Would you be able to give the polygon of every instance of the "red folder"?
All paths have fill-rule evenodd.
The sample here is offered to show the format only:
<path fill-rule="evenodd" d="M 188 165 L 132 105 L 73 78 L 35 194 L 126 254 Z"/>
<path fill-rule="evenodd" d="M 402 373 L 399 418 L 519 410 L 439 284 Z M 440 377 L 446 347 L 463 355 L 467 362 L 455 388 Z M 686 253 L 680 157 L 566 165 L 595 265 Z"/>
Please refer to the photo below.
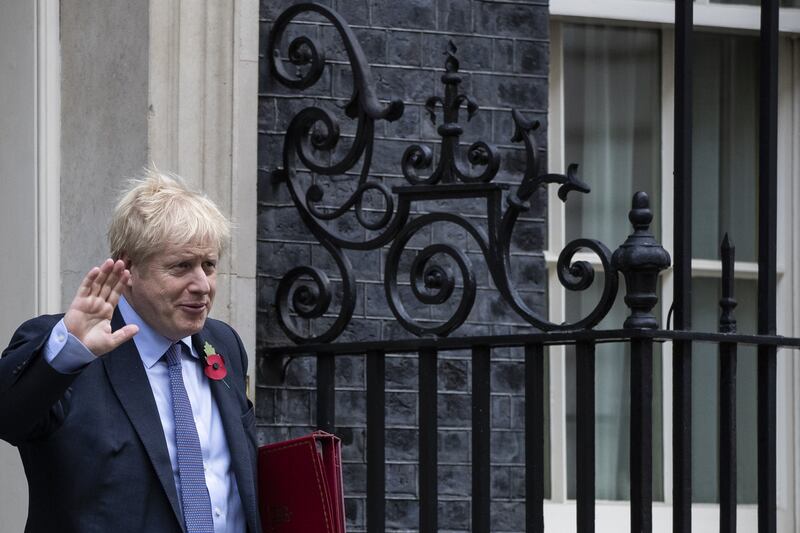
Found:
<path fill-rule="evenodd" d="M 258 453 L 258 475 L 260 506 L 263 533 L 345 533 L 345 520 L 341 460 L 341 440 L 334 435 L 320 431 L 307 436 L 287 441 L 261 446 Z"/>

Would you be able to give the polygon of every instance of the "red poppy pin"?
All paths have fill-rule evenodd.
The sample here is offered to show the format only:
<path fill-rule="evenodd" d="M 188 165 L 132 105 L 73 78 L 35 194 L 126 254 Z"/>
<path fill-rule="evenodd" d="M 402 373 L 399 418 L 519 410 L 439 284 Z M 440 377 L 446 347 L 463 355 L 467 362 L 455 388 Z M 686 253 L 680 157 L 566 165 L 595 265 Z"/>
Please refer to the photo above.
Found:
<path fill-rule="evenodd" d="M 205 361 L 205 365 L 204 372 L 207 377 L 214 380 L 222 380 L 226 385 L 228 384 L 223 379 L 228 375 L 222 355 L 218 354 L 213 346 L 206 341 L 204 345 Z"/>

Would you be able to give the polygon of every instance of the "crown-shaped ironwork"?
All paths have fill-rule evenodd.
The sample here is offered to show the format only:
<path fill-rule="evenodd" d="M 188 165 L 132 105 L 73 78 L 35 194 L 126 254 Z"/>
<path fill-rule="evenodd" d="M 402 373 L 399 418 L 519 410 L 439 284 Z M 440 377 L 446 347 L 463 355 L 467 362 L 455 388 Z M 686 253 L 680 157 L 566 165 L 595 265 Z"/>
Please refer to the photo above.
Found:
<path fill-rule="evenodd" d="M 335 11 L 317 4 L 297 4 L 286 9 L 275 21 L 267 46 L 272 79 L 288 87 L 302 90 L 317 83 L 325 68 L 324 55 L 315 41 L 307 36 L 294 39 L 283 57 L 278 47 L 289 24 L 302 13 L 316 13 L 330 22 L 340 35 L 353 73 L 353 92 L 343 112 L 357 123 L 353 143 L 339 156 L 340 127 L 334 114 L 313 104 L 297 113 L 289 124 L 284 141 L 282 167 L 273 173 L 279 181 L 286 183 L 301 219 L 335 261 L 342 281 L 338 311 L 331 310 L 332 288 L 328 275 L 316 266 L 297 266 L 285 274 L 278 285 L 276 303 L 279 323 L 288 337 L 297 343 L 328 342 L 338 337 L 351 321 L 355 305 L 355 272 L 344 250 L 370 250 L 388 246 L 383 281 L 388 306 L 399 323 L 414 335 L 448 335 L 466 321 L 476 297 L 475 274 L 468 254 L 450 242 L 432 244 L 418 251 L 408 272 L 412 295 L 424 305 L 438 305 L 449 301 L 460 287 L 460 299 L 451 316 L 435 324 L 418 320 L 407 310 L 400 293 L 400 259 L 413 237 L 426 227 L 445 222 L 462 228 L 478 245 L 496 288 L 514 312 L 531 325 L 544 331 L 592 328 L 607 314 L 617 294 L 619 268 L 643 286 L 654 287 L 659 268 L 642 265 L 646 257 L 635 250 L 648 223 L 640 222 L 624 261 L 616 265 L 608 248 L 596 239 L 577 239 L 567 244 L 558 257 L 557 270 L 559 280 L 568 290 L 583 291 L 596 282 L 594 268 L 588 261 L 572 261 L 576 253 L 584 249 L 596 254 L 602 267 L 603 291 L 593 310 L 575 322 L 556 324 L 531 310 L 511 280 L 511 239 L 520 215 L 531 209 L 533 194 L 547 184 L 561 184 L 557 195 L 565 202 L 570 191 L 589 193 L 589 187 L 577 176 L 577 164 L 570 165 L 566 174 L 540 173 L 538 149 L 534 133 L 540 122 L 526 119 L 519 110 L 511 110 L 515 128 L 511 141 L 525 145 L 526 167 L 518 186 L 512 190 L 507 184 L 492 182 L 502 164 L 498 148 L 479 140 L 467 148 L 468 169 L 460 160 L 459 143 L 463 130 L 458 114 L 465 108 L 468 122 L 480 109 L 475 101 L 458 89 L 461 82 L 456 46 L 450 42 L 445 53 L 444 96 L 430 96 L 424 106 L 434 124 L 440 107 L 443 119 L 437 130 L 442 139 L 438 162 L 427 177 L 422 173 L 433 166 L 433 149 L 423 144 L 415 144 L 406 149 L 400 162 L 403 174 L 410 185 L 390 188 L 370 175 L 376 120 L 396 121 L 403 114 L 404 104 L 398 100 L 383 104 L 378 100 L 364 53 L 347 24 Z M 348 199 L 335 209 L 323 209 L 324 189 L 314 182 L 304 190 L 297 170 L 307 170 L 319 177 L 343 175 L 359 165 L 357 184 Z M 432 200 L 456 200 L 468 198 L 485 200 L 487 219 L 486 229 L 459 214 L 441 210 L 411 217 L 412 204 Z M 365 240 L 352 240 L 330 231 L 327 223 L 352 212 L 369 235 Z M 327 329 L 317 334 L 303 332 L 294 318 L 314 319 L 329 317 Z M 365 215 L 365 197 L 368 193 L 382 197 L 382 211 L 378 217 Z M 635 327 L 654 327 L 646 308 L 639 306 Z M 649 213 L 646 195 L 635 200 L 637 213 Z M 297 67 L 297 75 L 290 74 L 283 65 L 287 60 Z M 460 284 L 451 269 L 443 263 L 458 267 Z M 658 245 L 647 241 L 648 253 Z M 315 156 L 322 151 L 329 161 Z"/>
<path fill-rule="evenodd" d="M 500 167 L 500 157 L 495 147 L 482 141 L 474 143 L 468 150 L 468 160 L 471 165 L 484 168 L 478 174 L 472 174 L 459 163 L 458 152 L 459 139 L 464 131 L 459 122 L 459 116 L 462 106 L 466 108 L 468 122 L 477 113 L 479 108 L 476 102 L 464 93 L 458 93 L 462 78 L 458 73 L 459 62 L 455 54 L 457 49 L 453 42 L 449 40 L 446 52 L 445 71 L 440 78 L 445 87 L 444 97 L 432 96 L 426 100 L 425 108 L 432 123 L 436 124 L 436 108 L 441 106 L 443 123 L 438 126 L 437 131 L 442 138 L 441 153 L 437 167 L 429 177 L 421 178 L 416 171 L 430 166 L 431 152 L 427 147 L 416 145 L 409 147 L 403 155 L 402 166 L 403 174 L 411 184 L 453 183 L 457 181 L 464 183 L 489 182 L 495 177 Z"/>

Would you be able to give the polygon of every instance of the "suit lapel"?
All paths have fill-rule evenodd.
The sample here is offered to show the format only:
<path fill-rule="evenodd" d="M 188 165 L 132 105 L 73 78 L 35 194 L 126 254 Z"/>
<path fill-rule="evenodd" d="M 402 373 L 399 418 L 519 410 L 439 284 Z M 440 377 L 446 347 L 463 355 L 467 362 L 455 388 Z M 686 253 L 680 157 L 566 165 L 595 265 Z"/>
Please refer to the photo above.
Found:
<path fill-rule="evenodd" d="M 146 372 L 133 340 L 130 340 L 109 354 L 102 358 L 109 380 L 121 404 L 142 442 L 175 514 L 177 521 L 184 527 L 170 461 L 159 413 L 156 405 Z M 116 309 L 112 321 L 112 331 L 117 329 L 125 323 Z"/>
<path fill-rule="evenodd" d="M 250 531 L 258 531 L 255 519 L 257 512 L 256 508 L 257 504 L 254 489 L 254 475 L 248 441 L 242 422 L 242 412 L 239 400 L 236 396 L 236 390 L 232 383 L 242 379 L 241 370 L 236 367 L 232 357 L 227 357 L 223 350 L 222 354 L 229 373 L 224 381 L 209 379 L 212 395 L 217 405 L 225 432 L 237 485 L 248 525 Z M 203 346 L 207 339 L 212 345 L 225 346 L 217 339 L 211 337 L 205 328 L 201 333 L 192 337 L 195 349 L 202 360 L 204 356 Z"/>

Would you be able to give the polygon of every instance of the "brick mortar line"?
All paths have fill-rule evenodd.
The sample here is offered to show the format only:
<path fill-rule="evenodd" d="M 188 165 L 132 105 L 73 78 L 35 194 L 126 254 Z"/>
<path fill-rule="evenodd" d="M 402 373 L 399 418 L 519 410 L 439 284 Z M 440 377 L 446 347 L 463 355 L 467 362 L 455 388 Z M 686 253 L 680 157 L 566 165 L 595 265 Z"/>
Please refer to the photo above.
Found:
<path fill-rule="evenodd" d="M 394 179 L 406 179 L 402 174 L 396 174 L 384 172 L 381 172 L 376 175 L 381 178 Z M 492 180 L 492 183 L 504 184 L 513 186 L 515 185 L 519 185 L 519 181 Z M 270 173 L 274 171 L 274 168 L 262 167 L 255 169 L 259 172 L 265 172 Z M 409 140 L 404 140 L 410 144 L 417 144 L 430 141 L 416 140 Z M 299 170 L 305 174 L 310 174 L 312 171 L 305 169 L 301 169 Z M 342 175 L 350 175 L 357 176 L 358 172 L 348 172 Z M 267 204 L 262 199 L 257 202 L 262 205 Z M 547 150 L 539 150 L 539 152 L 547 153 Z M 295 204 L 285 204 L 288 206 L 292 206 Z M 459 200 L 459 198 L 454 198 L 454 200 Z"/>
<path fill-rule="evenodd" d="M 296 207 L 295 203 L 283 203 L 273 204 L 263 201 L 257 201 L 258 207 L 283 209 Z M 366 206 L 361 209 L 366 212 L 375 213 L 382 213 L 386 211 L 383 208 Z M 545 217 L 534 217 L 524 218 L 520 217 L 517 221 L 540 222 L 546 222 Z M 326 209 L 334 209 L 338 207 L 331 204 L 318 204 L 316 207 Z M 410 214 L 418 214 L 427 213 L 430 211 L 410 211 Z M 460 215 L 466 217 L 475 217 L 480 215 L 462 214 Z M 453 198 L 452 201 L 457 202 L 470 199 L 465 199 Z M 450 221 L 441 221 L 445 223 Z"/>
<path fill-rule="evenodd" d="M 272 242 L 276 243 L 283 242 L 287 243 L 296 242 L 306 243 L 306 241 L 296 241 L 289 239 L 274 239 L 261 237 L 257 237 L 257 242 L 262 243 L 268 243 Z M 535 224 L 542 224 L 546 223 L 546 219 L 539 217 L 524 219 L 518 219 L 518 222 L 525 222 Z M 422 216 L 426 214 L 434 214 L 446 212 L 438 210 L 410 212 L 410 215 Z M 482 221 L 488 218 L 478 215 L 462 215 L 468 220 L 477 220 Z M 368 208 L 364 207 L 362 211 L 375 214 L 384 212 L 384 209 L 374 208 Z M 317 208 L 333 211 L 338 207 L 334 205 L 318 205 Z M 391 246 L 388 244 L 367 250 L 352 250 L 358 252 L 365 252 L 382 249 Z M 285 209 L 295 207 L 294 205 L 277 207 L 268 205 L 261 207 L 268 208 L 274 208 Z M 447 220 L 441 220 L 429 225 L 431 227 L 434 223 L 457 225 Z M 417 248 L 403 247 L 406 249 L 412 250 Z M 466 230 L 462 230 L 464 235 L 467 234 Z M 320 241 L 314 241 L 315 244 L 320 244 Z M 363 228 L 367 231 L 375 231 L 365 228 Z M 470 242 L 475 242 L 473 238 Z"/>
<path fill-rule="evenodd" d="M 480 110 L 493 111 L 499 111 L 510 112 L 513 108 L 521 112 L 526 113 L 546 115 L 548 112 L 542 109 L 525 107 L 516 108 L 508 107 L 502 107 L 488 104 L 480 107 L 479 112 Z M 326 95 L 307 95 L 302 98 L 312 100 L 343 102 L 348 102 L 350 98 L 342 97 L 338 97 Z M 257 97 L 267 99 L 267 98 L 284 99 L 298 99 L 297 95 L 282 94 L 276 93 L 259 93 Z M 405 105 L 417 107 L 424 107 L 425 103 L 421 101 L 417 101 L 411 100 L 407 101 L 403 100 Z M 381 98 L 380 101 L 386 103 L 391 100 L 388 98 Z"/>
<path fill-rule="evenodd" d="M 401 180 L 405 179 L 404 175 L 382 172 L 378 173 L 373 173 L 376 181 L 379 179 L 388 180 Z M 295 207 L 295 203 L 272 203 L 266 200 L 257 200 L 257 205 L 264 207 Z M 511 191 L 521 183 L 517 180 L 513 181 L 497 179 L 492 181 L 492 183 L 503 185 L 508 185 Z M 450 200 L 455 202 L 469 200 L 480 200 L 480 197 L 472 197 L 470 198 L 451 198 Z M 425 213 L 427 211 L 411 210 L 411 214 Z M 477 216 L 470 214 L 465 214 L 461 216 L 472 217 Z M 351 174 L 348 173 L 344 175 L 356 177 L 356 173 Z M 303 170 L 303 174 L 310 174 L 309 170 Z M 262 169 L 258 169 L 263 172 L 271 172 L 270 170 Z M 418 200 L 412 203 L 426 202 L 424 200 Z M 520 220 L 530 220 L 530 218 L 524 218 L 520 217 Z M 341 180 L 336 183 L 344 183 L 344 180 Z M 442 201 L 440 200 L 427 200 L 430 201 Z M 386 184 L 383 180 L 380 182 Z"/>
<path fill-rule="evenodd" d="M 257 385 L 258 390 L 273 391 L 279 391 L 312 392 L 316 392 L 316 387 L 312 386 L 287 385 L 282 387 L 271 385 Z M 468 390 L 455 390 L 437 389 L 437 394 L 444 396 L 472 396 L 472 392 Z M 505 391 L 491 391 L 490 396 L 497 398 L 512 398 L 524 395 L 524 391 L 517 393 Z M 385 389 L 385 393 L 390 394 L 404 393 L 417 395 L 419 391 L 414 388 L 409 388 L 405 389 Z M 335 391 L 367 393 L 366 388 L 336 386 Z"/>
<path fill-rule="evenodd" d="M 545 289 L 526 288 L 517 288 L 517 292 L 524 294 L 545 294 Z M 385 281 L 379 280 L 360 280 L 356 279 L 357 284 L 376 286 L 383 286 Z M 280 281 L 283 277 L 282 275 L 261 274 L 256 278 L 269 279 L 276 281 Z M 480 289 L 485 290 L 497 290 L 497 287 L 493 285 L 476 285 L 476 290 Z M 398 281 L 398 286 L 403 287 L 411 287 L 411 281 Z M 342 278 L 329 277 L 330 282 L 341 282 Z M 384 315 L 368 315 L 372 318 L 389 318 Z M 339 314 L 332 313 L 323 315 L 325 317 L 335 317 Z M 456 285 L 455 288 L 459 289 L 463 289 L 463 285 Z M 429 319 L 432 321 L 439 321 L 436 319 Z"/>
<path fill-rule="evenodd" d="M 265 239 L 261 238 L 256 242 L 263 244 L 287 244 L 310 245 L 322 245 L 317 241 L 276 240 Z M 545 258 L 544 252 L 511 252 L 510 257 L 515 258 L 529 257 L 532 258 Z M 353 252 L 362 253 L 378 251 L 382 251 L 386 247 L 381 247 L 368 250 L 352 250 Z M 404 247 L 403 250 L 411 252 L 420 251 L 425 247 L 417 246 L 412 247 Z M 266 274 L 257 272 L 256 277 L 272 277 L 281 278 L 276 274 Z M 483 251 L 480 248 L 472 250 L 473 249 L 466 250 L 467 253 L 472 253 L 475 255 L 481 255 Z M 376 282 L 381 280 L 361 280 L 366 281 Z M 337 279 L 341 282 L 341 277 Z"/>
<path fill-rule="evenodd" d="M 320 241 L 311 241 L 300 238 L 294 239 L 284 239 L 261 237 L 257 237 L 257 242 L 262 244 L 269 243 L 292 243 L 321 245 Z M 533 251 L 518 250 L 510 252 L 512 256 L 540 256 L 544 257 L 544 251 Z M 379 250 L 383 250 L 390 247 L 393 241 L 390 241 L 386 244 L 378 247 L 367 249 L 356 249 L 344 247 L 341 250 L 349 250 L 353 252 L 367 252 Z M 415 219 L 426 214 L 439 214 L 445 211 L 433 210 L 432 211 L 416 212 L 412 212 L 411 215 L 416 215 Z M 544 220 L 534 218 L 519 221 L 538 226 L 545 223 Z M 476 215 L 467 216 L 463 215 L 468 221 L 477 222 L 482 222 L 486 221 L 486 217 L 479 217 Z M 429 244 L 421 245 L 407 246 L 402 249 L 406 250 L 413 251 L 418 251 L 427 246 Z M 471 248 L 467 252 L 481 252 L 481 247 Z M 450 223 L 450 221 L 444 220 L 436 222 L 443 224 Z M 476 241 L 470 236 L 470 244 Z M 268 208 L 273 206 L 265 206 Z M 438 238 L 446 236 L 443 235 Z"/>
<path fill-rule="evenodd" d="M 500 462 L 491 462 L 492 466 L 511 468 L 517 468 L 526 466 L 524 462 L 511 462 L 504 461 Z M 440 461 L 438 465 L 447 466 L 471 466 L 471 463 L 463 461 Z M 393 460 L 395 461 L 386 461 L 390 464 L 401 465 L 409 465 L 418 466 L 418 463 L 409 461 Z M 355 464 L 364 464 L 362 463 L 358 463 L 352 460 L 343 460 L 344 463 Z"/>
<path fill-rule="evenodd" d="M 457 356 L 452 356 L 447 352 L 439 351 L 440 360 L 469 362 L 471 359 L 471 355 Z M 497 358 L 493 357 L 491 360 L 492 363 L 524 363 L 524 354 L 517 358 Z M 386 354 L 385 357 L 393 359 L 413 358 L 417 357 L 416 355 L 402 354 Z M 293 390 L 307 390 L 312 391 L 317 390 L 315 386 L 294 385 L 289 387 Z M 256 385 L 260 388 L 266 388 L 278 390 L 282 388 L 271 385 Z M 387 389 L 387 392 L 407 392 L 411 389 Z M 519 395 L 514 392 L 510 393 L 504 392 L 499 394 L 513 397 Z M 340 357 L 364 357 L 365 353 L 361 355 L 339 356 Z M 517 349 L 522 352 L 523 348 L 521 347 Z M 313 357 L 313 355 L 309 355 L 305 357 Z"/>
<path fill-rule="evenodd" d="M 347 25 L 354 30 L 366 30 L 379 32 L 406 33 L 417 33 L 425 35 L 446 36 L 489 39 L 494 41 L 503 40 L 509 40 L 523 42 L 550 44 L 550 38 L 533 38 L 517 36 L 510 37 L 494 34 L 485 34 L 472 32 L 454 31 L 434 29 L 427 29 L 401 28 L 372 25 L 355 24 Z M 319 21 L 293 20 L 292 24 L 298 26 L 305 26 L 321 28 L 335 28 L 330 22 Z M 497 3 L 504 3 L 516 5 L 528 5 L 536 7 L 549 7 L 549 4 L 524 4 L 517 2 L 494 2 Z M 259 24 L 272 24 L 275 19 L 268 19 L 259 17 Z M 259 52 L 259 60 L 263 59 L 264 55 Z M 260 29 L 258 33 L 262 33 Z"/>
<path fill-rule="evenodd" d="M 258 207 L 266 208 L 281 209 L 296 208 L 295 204 L 272 204 L 262 201 L 257 202 Z M 547 219 L 543 217 L 519 217 L 517 222 L 542 223 L 546 223 Z M 281 239 L 257 237 L 257 242 L 302 242 L 288 239 Z M 461 214 L 464 218 L 473 219 L 486 220 L 487 216 L 481 215 Z M 433 211 L 417 211 L 411 210 L 410 215 L 422 215 L 431 213 Z M 369 208 L 365 207 L 364 210 L 368 212 L 374 212 L 379 213 L 384 211 L 378 208 Z M 313 244 L 321 244 L 317 241 L 313 241 Z M 440 221 L 447 224 L 450 221 Z M 370 251 L 368 250 L 356 250 L 359 251 Z M 452 201 L 459 201 L 457 198 Z M 382 249 L 382 247 L 374 249 Z"/>
<path fill-rule="evenodd" d="M 485 201 L 485 198 L 475 197 L 469 198 L 454 198 L 434 200 L 414 200 L 411 205 L 416 205 L 426 202 L 439 202 L 446 200 L 454 202 L 475 201 Z M 268 208 L 295 208 L 296 204 L 282 203 L 272 203 L 267 200 L 257 200 L 257 206 Z M 382 172 L 377 179 L 371 180 L 372 183 L 378 182 L 386 184 L 380 178 L 395 180 L 396 179 L 403 179 L 403 175 L 390 175 Z M 510 186 L 508 192 L 513 192 L 520 182 L 496 181 L 492 183 Z M 415 215 L 430 213 L 430 210 L 415 209 L 411 209 L 408 214 Z M 460 215 L 467 218 L 473 218 L 480 217 L 485 219 L 488 216 L 481 214 L 476 214 L 469 213 Z M 524 217 L 520 216 L 518 221 L 534 221 L 535 219 L 546 220 L 541 217 Z M 382 211 L 382 208 L 369 208 L 378 211 Z M 344 183 L 344 181 L 334 182 L 337 183 Z M 390 188 L 394 187 L 393 184 Z"/>
<path fill-rule="evenodd" d="M 492 326 L 515 327 L 529 327 L 534 327 L 526 322 L 518 323 L 494 321 L 494 322 L 475 322 L 467 320 L 463 323 L 470 326 Z M 367 320 L 375 322 L 379 321 L 388 322 L 396 321 L 396 317 L 392 316 L 374 315 L 353 316 L 361 320 Z M 444 317 L 440 319 L 428 318 L 415 318 L 416 322 L 431 324 L 438 324 L 450 317 Z M 329 313 L 317 318 L 327 318 L 334 319 L 338 317 L 338 314 Z M 544 294 L 544 291 L 528 291 L 529 294 Z M 257 312 L 267 312 L 267 310 L 257 309 Z"/>
<path fill-rule="evenodd" d="M 315 241 L 269 240 L 263 239 L 256 241 L 260 244 L 295 244 L 303 246 L 314 245 L 322 246 L 319 241 Z M 528 257 L 545 259 L 544 252 L 511 252 L 511 258 L 519 258 Z M 256 277 L 280 279 L 283 275 L 273 274 L 267 274 L 260 272 L 256 272 Z M 408 246 L 402 249 L 408 252 L 420 252 L 425 247 L 417 246 Z M 383 251 L 385 247 L 368 250 L 347 250 L 350 251 L 364 253 L 368 252 Z M 481 248 L 466 250 L 467 254 L 478 255 L 482 255 Z M 365 279 L 358 279 L 355 281 L 376 282 L 383 280 Z M 337 278 L 340 282 L 343 278 Z"/>
<path fill-rule="evenodd" d="M 453 350 L 452 352 L 448 351 L 439 351 L 440 360 L 453 361 L 464 361 L 469 362 L 471 359 L 471 354 L 466 354 L 458 356 L 451 354 L 454 352 L 464 351 L 462 350 Z M 511 357 L 497 357 L 493 355 L 491 362 L 516 363 L 520 363 L 524 362 L 523 347 L 511 348 L 520 352 L 520 357 L 513 358 Z M 417 356 L 406 353 L 387 353 L 383 356 L 389 359 L 404 359 L 415 358 Z M 306 388 L 310 390 L 315 390 L 314 386 L 305 386 L 295 385 L 294 388 Z M 340 356 L 338 357 L 365 357 L 365 354 L 358 355 Z M 408 389 L 394 389 L 395 392 L 401 392 Z M 270 385 L 256 385 L 259 387 L 274 387 Z M 506 350 L 510 348 L 498 348 L 498 350 Z"/>
<path fill-rule="evenodd" d="M 418 144 L 422 143 L 431 144 L 438 146 L 442 145 L 441 139 L 411 139 L 403 137 L 383 136 L 375 136 L 373 141 L 381 141 L 400 142 L 412 144 Z M 525 152 L 524 144 L 520 143 L 516 144 L 504 144 L 492 143 L 496 148 L 518 152 Z M 259 130 L 258 135 L 269 135 L 285 137 L 287 131 L 274 130 Z M 468 147 L 479 141 L 460 141 L 457 146 L 462 147 Z M 340 134 L 340 139 L 349 140 L 355 140 L 355 134 Z M 358 172 L 352 171 L 348 171 L 342 175 L 358 175 Z M 547 152 L 546 148 L 538 148 L 536 152 Z M 311 173 L 307 169 L 303 168 L 298 170 Z M 269 171 L 269 169 L 263 169 Z"/>
<path fill-rule="evenodd" d="M 530 79 L 528 78 L 549 80 L 549 74 L 538 74 L 522 72 L 495 70 L 463 69 L 459 67 L 458 74 L 469 75 L 505 76 L 512 77 L 516 79 Z M 402 70 L 412 70 L 422 72 L 427 72 L 444 74 L 447 71 L 442 67 L 423 65 L 397 64 L 390 63 L 372 63 L 369 67 Z M 327 59 L 324 64 L 328 65 L 347 66 L 352 64 L 348 61 L 333 59 Z M 288 57 L 282 57 L 281 60 L 288 61 Z"/>
<path fill-rule="evenodd" d="M 292 423 L 287 422 L 275 423 L 266 423 L 258 424 L 256 428 L 293 428 L 302 427 L 308 425 L 313 425 L 313 421 L 305 420 Z M 499 434 L 506 434 L 513 433 L 520 434 L 524 433 L 524 425 L 517 428 L 491 428 L 491 432 Z M 471 426 L 456 427 L 438 428 L 438 432 L 459 433 L 472 432 Z M 418 431 L 419 426 L 407 427 L 399 427 L 391 426 L 387 424 L 384 429 L 389 430 Z M 367 428 L 366 426 L 349 424 L 339 424 L 336 428 L 346 428 L 362 430 Z M 411 460 L 393 460 L 392 464 L 407 464 L 416 465 L 417 463 Z M 515 466 L 514 463 L 501 462 L 496 464 L 504 466 Z M 454 462 L 453 465 L 458 465 L 460 462 Z"/>
<path fill-rule="evenodd" d="M 517 292 L 526 295 L 530 295 L 545 294 L 545 289 L 527 288 L 517 288 Z M 377 320 L 395 320 L 395 316 L 381 315 L 364 315 L 354 315 L 355 318 L 363 318 Z M 356 280 L 356 283 L 365 286 L 384 286 L 384 282 L 379 280 Z M 497 292 L 497 287 L 493 285 L 477 285 L 476 290 Z M 262 279 L 277 281 L 281 280 L 283 276 L 262 276 Z M 411 282 L 404 281 L 398 283 L 398 287 L 411 287 Z M 321 317 L 333 318 L 337 317 L 339 313 L 326 313 Z M 422 319 L 431 322 L 439 322 L 443 320 L 438 318 L 432 318 L 428 319 Z M 342 282 L 341 278 L 328 278 L 333 283 Z M 270 309 L 258 308 L 257 311 L 262 312 L 269 312 Z M 526 322 L 512 325 L 531 325 Z M 433 303 L 431 306 L 421 308 L 423 309 L 436 309 L 432 307 Z M 463 286 L 456 286 L 457 289 L 463 289 Z M 489 325 L 500 323 L 487 323 Z M 469 324 L 476 324 L 470 321 Z M 297 316 L 292 315 L 294 319 Z"/>
<path fill-rule="evenodd" d="M 540 253 L 533 252 L 522 254 L 511 254 L 511 259 L 534 258 L 539 258 L 544 259 L 544 254 Z M 279 280 L 283 277 L 283 274 L 272 273 L 256 272 L 256 278 Z M 356 278 L 357 283 L 374 284 L 383 284 L 384 279 L 368 279 Z M 305 246 L 311 244 L 320 244 L 318 243 L 310 243 L 294 241 L 278 242 L 274 244 L 297 244 L 301 246 Z M 406 247 L 402 251 L 413 252 L 420 252 L 424 247 Z M 473 255 L 477 256 L 482 255 L 482 251 L 478 249 L 466 251 L 468 255 Z M 332 281 L 342 282 L 342 278 L 333 276 L 328 278 Z M 272 242 L 266 241 L 258 241 L 262 244 L 272 244 Z M 400 285 L 410 285 L 410 282 L 399 282 Z M 384 247 L 370 251 L 380 250 L 383 251 Z M 355 252 L 366 252 L 359 250 L 355 250 Z M 463 284 L 456 287 L 463 288 Z M 335 268 L 335 264 L 330 266 Z M 491 278 L 491 271 L 489 273 Z M 492 285 L 491 287 L 497 288 Z"/>
<path fill-rule="evenodd" d="M 387 500 L 402 501 L 416 501 L 418 497 L 405 490 L 401 490 L 396 492 L 386 493 Z M 471 495 L 467 494 L 442 494 L 440 490 L 439 497 L 439 501 L 458 502 L 471 502 Z M 497 501 L 505 503 L 519 503 L 521 504 L 525 502 L 524 496 L 501 496 L 491 499 Z M 367 492 L 357 491 L 353 491 L 344 496 L 347 499 L 365 499 L 367 496 Z M 492 529 L 493 532 L 500 533 L 507 530 L 500 530 Z M 445 533 L 453 530 L 439 530 Z M 629 500 L 619 500 L 621 504 Z M 514 533 L 518 533 L 517 530 L 508 530 Z M 462 531 L 458 529 L 455 531 Z"/>

